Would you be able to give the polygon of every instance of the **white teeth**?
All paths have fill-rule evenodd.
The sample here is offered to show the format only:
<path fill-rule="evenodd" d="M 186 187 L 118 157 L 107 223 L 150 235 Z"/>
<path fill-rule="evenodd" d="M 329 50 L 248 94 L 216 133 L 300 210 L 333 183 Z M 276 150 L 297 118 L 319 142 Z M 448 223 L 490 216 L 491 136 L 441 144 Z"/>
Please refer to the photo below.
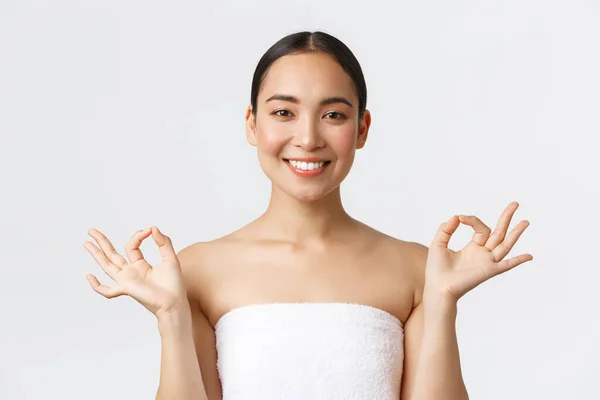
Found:
<path fill-rule="evenodd" d="M 324 166 L 326 162 L 306 162 L 293 160 L 289 160 L 289 163 L 296 168 L 307 171 L 316 169 L 320 168 Z"/>

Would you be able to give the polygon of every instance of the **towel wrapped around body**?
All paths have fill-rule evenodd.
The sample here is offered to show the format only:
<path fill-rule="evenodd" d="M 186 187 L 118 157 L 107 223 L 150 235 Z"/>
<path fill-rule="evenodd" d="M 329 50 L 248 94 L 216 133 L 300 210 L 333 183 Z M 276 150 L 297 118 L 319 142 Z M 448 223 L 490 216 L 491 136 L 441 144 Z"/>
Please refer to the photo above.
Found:
<path fill-rule="evenodd" d="M 366 305 L 350 303 L 270 303 L 247 305 L 232 309 L 220 318 L 215 325 L 216 344 L 218 357 L 217 364 L 224 400 L 399 400 L 402 374 L 404 331 L 400 320 L 384 310 Z"/>

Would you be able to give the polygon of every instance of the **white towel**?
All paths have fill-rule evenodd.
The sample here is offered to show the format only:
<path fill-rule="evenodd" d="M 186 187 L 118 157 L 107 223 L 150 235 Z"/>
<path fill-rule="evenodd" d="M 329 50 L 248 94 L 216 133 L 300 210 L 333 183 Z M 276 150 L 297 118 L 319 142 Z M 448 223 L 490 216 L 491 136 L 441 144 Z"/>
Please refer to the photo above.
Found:
<path fill-rule="evenodd" d="M 349 303 L 307 303 L 271 303 L 248 305 L 233 309 L 220 318 L 215 326 L 216 344 L 218 355 L 217 365 L 223 391 L 223 400 L 338 400 L 399 400 L 402 371 L 404 330 L 402 323 L 393 315 L 380 309 L 365 305 Z"/>

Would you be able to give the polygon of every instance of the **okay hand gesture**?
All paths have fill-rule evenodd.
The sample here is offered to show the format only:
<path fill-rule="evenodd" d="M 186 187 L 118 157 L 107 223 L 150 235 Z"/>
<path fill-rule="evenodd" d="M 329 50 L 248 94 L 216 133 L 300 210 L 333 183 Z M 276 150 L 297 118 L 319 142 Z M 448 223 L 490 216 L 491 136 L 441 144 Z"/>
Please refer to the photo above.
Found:
<path fill-rule="evenodd" d="M 85 242 L 84 246 L 108 276 L 114 280 L 116 284 L 108 286 L 101 284 L 93 274 L 86 275 L 88 280 L 95 291 L 108 299 L 123 295 L 129 295 L 158 317 L 158 316 L 181 306 L 185 308 L 189 306 L 179 261 L 172 245 L 171 239 L 161 233 L 157 227 L 153 227 L 138 231 L 134 234 L 125 248 L 129 262 L 117 252 L 109 240 L 99 230 L 91 229 L 87 232 L 96 240 L 100 248 L 89 242 Z M 151 234 L 159 248 L 162 259 L 160 263 L 153 267 L 145 260 L 140 248 L 141 242 Z"/>
<path fill-rule="evenodd" d="M 490 228 L 478 218 L 474 216 L 455 215 L 440 226 L 429 249 L 426 268 L 426 288 L 451 296 L 456 301 L 469 291 L 490 278 L 507 271 L 525 262 L 533 260 L 533 256 L 529 254 L 524 254 L 504 260 L 523 232 L 530 224 L 525 219 L 515 226 L 507 236 L 507 231 L 513 215 L 520 204 L 513 202 L 503 212 L 493 233 Z M 471 241 L 461 250 L 456 252 L 448 248 L 449 241 L 461 222 L 472 227 L 475 232 Z"/>

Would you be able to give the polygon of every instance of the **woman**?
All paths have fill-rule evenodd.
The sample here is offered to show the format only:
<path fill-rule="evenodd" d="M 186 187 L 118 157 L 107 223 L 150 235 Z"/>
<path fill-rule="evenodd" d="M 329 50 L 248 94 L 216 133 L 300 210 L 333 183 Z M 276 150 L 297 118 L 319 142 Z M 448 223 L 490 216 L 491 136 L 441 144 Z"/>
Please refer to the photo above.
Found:
<path fill-rule="evenodd" d="M 188 246 L 176 254 L 170 239 L 154 227 L 136 232 L 126 247 L 127 260 L 117 253 L 106 237 L 94 228 L 89 231 L 100 247 L 86 241 L 85 247 L 116 284 L 104 287 L 93 275 L 87 275 L 93 290 L 108 298 L 128 294 L 156 315 L 162 342 L 161 373 L 157 399 L 437 399 L 468 399 L 461 373 L 455 326 L 458 299 L 478 284 L 533 258 L 528 254 L 503 260 L 529 223 L 523 220 L 507 234 L 508 226 L 519 203 L 512 202 L 502 214 L 494 232 L 475 216 L 453 216 L 439 227 L 430 247 L 392 238 L 348 216 L 340 198 L 340 184 L 350 171 L 356 151 L 365 145 L 372 117 L 366 107 L 366 84 L 359 64 L 347 46 L 324 32 L 301 32 L 287 36 L 272 46 L 259 61 L 252 82 L 251 103 L 246 112 L 247 142 L 256 147 L 261 167 L 273 184 L 268 210 L 253 222 L 222 238 Z M 448 241 L 461 222 L 475 229 L 472 241 L 457 253 L 448 248 Z M 138 248 L 150 234 L 159 247 L 163 261 L 151 268 Z"/>

